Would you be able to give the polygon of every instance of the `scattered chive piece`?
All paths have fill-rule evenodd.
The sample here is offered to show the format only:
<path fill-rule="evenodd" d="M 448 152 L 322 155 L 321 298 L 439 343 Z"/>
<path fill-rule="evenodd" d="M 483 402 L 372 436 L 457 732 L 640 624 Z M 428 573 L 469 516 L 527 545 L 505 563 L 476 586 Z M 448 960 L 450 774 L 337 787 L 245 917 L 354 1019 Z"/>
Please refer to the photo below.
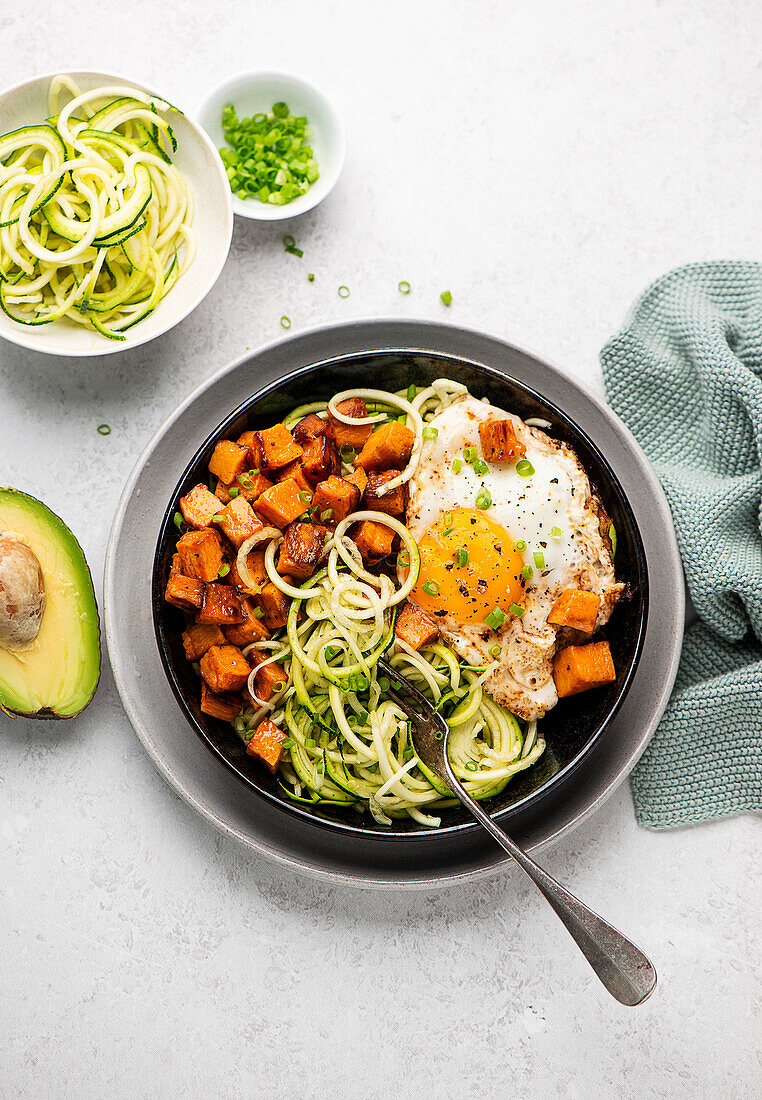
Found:
<path fill-rule="evenodd" d="M 338 293 L 339 297 L 344 298 L 348 298 L 350 295 L 350 291 L 348 287 L 343 285 L 338 288 Z"/>
<path fill-rule="evenodd" d="M 455 474 L 460 473 L 463 467 L 463 461 L 460 459 L 455 459 L 452 464 L 452 469 Z"/>
<path fill-rule="evenodd" d="M 427 581 L 422 584 L 422 589 L 427 595 L 434 596 L 438 595 L 440 591 L 440 586 L 435 582 Z"/>
<path fill-rule="evenodd" d="M 467 551 L 463 549 L 458 549 L 455 556 L 456 562 L 458 568 L 464 568 L 468 564 L 469 560 L 469 556 Z"/>
<path fill-rule="evenodd" d="M 97 430 L 99 434 L 104 435 L 110 435 L 112 430 L 109 424 L 104 423 L 97 426 Z"/>
<path fill-rule="evenodd" d="M 277 681 L 273 686 L 273 691 L 278 692 L 282 691 L 284 686 L 283 681 Z"/>
<path fill-rule="evenodd" d="M 325 649 L 325 657 L 327 661 L 334 659 L 340 653 L 340 648 L 335 646 L 327 646 Z"/>
<path fill-rule="evenodd" d="M 348 444 L 344 444 L 340 449 L 340 454 L 343 460 L 348 463 L 352 462 L 356 456 L 356 452 L 355 448 Z"/>
<path fill-rule="evenodd" d="M 507 616 L 499 607 L 495 607 L 494 610 L 487 615 L 484 620 L 487 625 L 496 630 L 505 620 Z"/>
<path fill-rule="evenodd" d="M 434 427 L 428 425 L 423 428 L 422 435 L 424 439 L 429 440 L 437 438 L 438 434 L 438 429 Z"/>
<path fill-rule="evenodd" d="M 490 494 L 486 487 L 482 486 L 478 493 L 475 501 L 476 507 L 484 510 L 488 508 L 492 505 L 492 499 Z"/>
<path fill-rule="evenodd" d="M 612 558 L 615 557 L 617 548 L 617 534 L 616 529 L 613 523 L 610 523 L 609 533 L 612 549 Z"/>
<path fill-rule="evenodd" d="M 254 617 L 258 619 L 263 619 L 263 609 L 259 607 L 256 607 L 249 613 Z"/>
<path fill-rule="evenodd" d="M 182 530 L 184 523 L 184 518 L 180 512 L 175 512 L 173 519 L 174 524 L 178 530 Z"/>
<path fill-rule="evenodd" d="M 324 511 L 320 513 L 320 519 L 324 521 L 329 520 L 332 516 L 332 508 L 329 508 Z"/>
<path fill-rule="evenodd" d="M 534 560 L 536 568 L 541 569 L 545 568 L 545 561 L 543 553 L 536 551 L 533 555 Z"/>
<path fill-rule="evenodd" d="M 295 741 L 291 738 L 286 738 L 281 744 L 281 749 L 289 749 L 294 746 Z"/>
<path fill-rule="evenodd" d="M 390 681 L 388 677 L 382 677 L 384 676 L 378 678 L 377 682 L 379 689 L 383 692 L 387 692 L 390 687 Z"/>
<path fill-rule="evenodd" d="M 473 468 L 475 473 L 479 476 L 483 476 L 488 473 L 489 468 L 486 462 L 482 460 L 477 459 L 473 464 Z"/>
<path fill-rule="evenodd" d="M 408 386 L 406 396 L 407 402 L 412 402 L 415 397 L 417 393 L 417 387 L 414 383 Z"/>
<path fill-rule="evenodd" d="M 454 528 L 452 527 L 448 527 L 447 529 L 442 532 L 443 537 L 449 536 L 448 535 L 452 532 Z"/>
<path fill-rule="evenodd" d="M 561 529 L 557 527 L 553 527 L 551 530 L 551 537 L 554 539 L 560 539 L 562 535 Z"/>
<path fill-rule="evenodd" d="M 521 459 L 516 465 L 516 470 L 519 475 L 523 477 L 530 477 L 535 473 L 535 469 L 530 461 L 526 459 Z"/>
<path fill-rule="evenodd" d="M 521 571 L 521 575 L 523 579 L 528 580 L 532 578 L 533 574 L 533 570 L 532 566 L 527 564 L 523 567 Z"/>
<path fill-rule="evenodd" d="M 403 413 L 397 417 L 397 422 L 406 425 L 408 417 L 408 413 Z"/>
<path fill-rule="evenodd" d="M 405 568 L 410 565 L 410 557 L 409 552 L 405 550 L 400 552 L 397 557 L 397 563 L 399 567 Z"/>
<path fill-rule="evenodd" d="M 492 644 L 488 649 L 488 653 L 491 657 L 495 658 L 499 656 L 501 652 L 501 648 L 499 644 Z"/>
<path fill-rule="evenodd" d="M 224 562 L 219 568 L 218 573 L 218 577 L 222 578 L 228 575 L 230 571 L 230 565 Z"/>
<path fill-rule="evenodd" d="M 291 326 L 291 320 L 287 315 L 283 315 L 280 319 L 281 326 L 286 329 L 289 329 Z"/>
<path fill-rule="evenodd" d="M 453 520 L 453 516 L 451 512 L 443 513 L 442 519 L 445 524 L 452 524 Z"/>
<path fill-rule="evenodd" d="M 399 292 L 403 294 L 409 294 L 411 289 L 411 284 L 405 280 L 399 282 L 398 287 Z"/>
<path fill-rule="evenodd" d="M 465 769 L 475 773 L 478 769 L 478 765 L 476 761 L 470 760 L 465 763 Z"/>
<path fill-rule="evenodd" d="M 525 612 L 525 608 L 515 603 L 511 603 L 509 610 L 513 615 L 519 618 L 523 617 Z"/>
<path fill-rule="evenodd" d="M 477 451 L 475 447 L 469 447 L 471 446 L 465 448 L 463 452 L 463 456 L 466 462 L 472 463 L 477 457 Z"/>
<path fill-rule="evenodd" d="M 212 522 L 220 524 L 224 522 L 224 517 L 220 512 L 212 517 Z"/>
<path fill-rule="evenodd" d="M 303 256 L 303 250 L 296 247 L 294 236 L 288 235 L 283 238 L 284 247 L 286 252 L 301 257 Z"/>
<path fill-rule="evenodd" d="M 453 301 L 451 292 L 448 290 L 444 291 L 440 294 L 440 299 L 444 305 L 449 307 Z"/>
<path fill-rule="evenodd" d="M 514 543 L 514 549 L 518 552 L 523 552 L 526 550 L 527 546 L 526 542 L 523 540 L 519 540 Z"/>
<path fill-rule="evenodd" d="M 242 200 L 253 199 L 272 205 L 284 205 L 306 193 L 319 176 L 318 166 L 309 142 L 306 116 L 292 116 L 286 103 L 274 103 L 270 112 L 260 112 L 249 118 L 239 119 L 233 105 L 226 105 L 222 112 L 223 133 L 228 145 L 218 150 L 225 166 L 231 190 Z M 292 237 L 283 239 L 287 250 L 301 256 L 301 251 L 296 248 Z"/>
<path fill-rule="evenodd" d="M 231 486 L 228 490 L 228 494 L 231 499 L 237 497 L 240 493 L 240 488 L 235 486 Z"/>
<path fill-rule="evenodd" d="M 315 277 L 314 273 L 309 273 L 308 276 L 308 281 L 313 282 L 315 281 Z"/>
<path fill-rule="evenodd" d="M 312 494 L 305 490 L 299 492 L 298 499 L 303 503 L 309 503 L 312 499 Z"/>

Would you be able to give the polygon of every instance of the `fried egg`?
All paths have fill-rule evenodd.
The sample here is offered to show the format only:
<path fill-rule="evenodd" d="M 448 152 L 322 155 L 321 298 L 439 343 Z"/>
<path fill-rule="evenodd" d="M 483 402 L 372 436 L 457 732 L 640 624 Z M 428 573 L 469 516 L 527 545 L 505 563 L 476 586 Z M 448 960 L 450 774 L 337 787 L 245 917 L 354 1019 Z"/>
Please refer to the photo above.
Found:
<path fill-rule="evenodd" d="M 596 628 L 607 621 L 623 587 L 616 582 L 608 541 L 609 521 L 574 450 L 507 412 L 465 394 L 431 419 L 417 469 L 411 480 L 407 525 L 419 546 L 422 569 L 409 599 L 437 621 L 444 637 L 461 658 L 475 665 L 499 664 L 484 685 L 495 700 L 526 720 L 539 719 L 558 701 L 551 668 L 559 628 L 546 621 L 554 602 L 565 588 L 578 588 L 593 591 L 602 598 Z M 525 462 L 488 463 L 485 472 L 478 427 L 487 420 L 511 420 L 516 437 L 526 447 Z"/>

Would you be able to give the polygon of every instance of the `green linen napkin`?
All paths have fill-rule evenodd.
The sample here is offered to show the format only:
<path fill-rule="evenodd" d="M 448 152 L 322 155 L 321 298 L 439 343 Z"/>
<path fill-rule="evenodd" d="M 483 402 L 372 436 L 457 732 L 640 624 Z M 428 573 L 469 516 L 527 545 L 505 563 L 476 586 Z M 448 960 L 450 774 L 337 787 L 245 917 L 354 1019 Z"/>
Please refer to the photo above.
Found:
<path fill-rule="evenodd" d="M 646 827 L 663 829 L 762 808 L 762 264 L 718 261 L 682 267 L 656 282 L 636 304 L 623 330 L 608 342 L 601 354 L 605 385 L 611 405 L 632 431 L 654 467 L 672 509 L 689 591 L 699 619 L 687 632 L 674 693 L 660 725 L 631 779 L 637 821 Z"/>

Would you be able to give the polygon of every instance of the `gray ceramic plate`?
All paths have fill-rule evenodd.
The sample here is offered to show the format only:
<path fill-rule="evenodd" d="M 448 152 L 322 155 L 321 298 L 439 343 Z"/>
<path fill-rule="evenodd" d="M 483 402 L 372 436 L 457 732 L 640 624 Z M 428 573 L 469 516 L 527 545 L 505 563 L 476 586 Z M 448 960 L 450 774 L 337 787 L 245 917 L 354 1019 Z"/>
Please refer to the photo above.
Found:
<path fill-rule="evenodd" d="M 644 542 L 651 581 L 651 603 L 661 614 L 651 617 L 638 670 L 622 708 L 588 759 L 558 792 L 514 819 L 511 832 L 529 849 L 540 848 L 572 829 L 598 807 L 624 779 L 644 749 L 664 709 L 676 672 L 682 638 L 684 607 L 682 571 L 667 503 L 656 479 L 634 440 L 613 413 L 570 379 L 533 356 L 492 337 L 453 327 L 422 322 L 372 321 L 327 327 L 284 340 L 231 364 L 193 393 L 156 434 L 129 479 L 115 518 L 106 559 L 104 604 L 107 641 L 116 683 L 130 721 L 156 767 L 177 793 L 207 820 L 260 855 L 306 873 L 360 886 L 428 887 L 471 878 L 495 869 L 504 860 L 489 838 L 470 834 L 433 846 L 407 839 L 403 847 L 381 846 L 313 827 L 258 799 L 219 765 L 189 729 L 165 678 L 154 639 L 151 612 L 151 576 L 157 531 L 179 474 L 199 444 L 225 415 L 267 382 L 295 368 L 340 355 L 371 351 L 431 352 L 463 358 L 497 368 L 543 394 L 565 411 L 596 443 L 616 473 L 634 511 Z"/>

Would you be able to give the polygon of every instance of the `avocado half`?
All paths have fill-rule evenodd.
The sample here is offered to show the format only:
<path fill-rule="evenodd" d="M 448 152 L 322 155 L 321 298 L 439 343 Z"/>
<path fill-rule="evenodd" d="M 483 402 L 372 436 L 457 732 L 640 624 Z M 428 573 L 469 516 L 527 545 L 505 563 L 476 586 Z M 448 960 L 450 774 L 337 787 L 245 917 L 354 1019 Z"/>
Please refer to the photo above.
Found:
<path fill-rule="evenodd" d="M 16 649 L 0 648 L 0 708 L 11 715 L 42 719 L 73 718 L 86 707 L 94 695 L 100 678 L 100 622 L 90 571 L 83 552 L 73 534 L 60 518 L 37 499 L 12 488 L 0 488 L 0 536 L 26 544 L 33 552 L 41 567 L 47 594 L 38 636 L 29 645 Z"/>

